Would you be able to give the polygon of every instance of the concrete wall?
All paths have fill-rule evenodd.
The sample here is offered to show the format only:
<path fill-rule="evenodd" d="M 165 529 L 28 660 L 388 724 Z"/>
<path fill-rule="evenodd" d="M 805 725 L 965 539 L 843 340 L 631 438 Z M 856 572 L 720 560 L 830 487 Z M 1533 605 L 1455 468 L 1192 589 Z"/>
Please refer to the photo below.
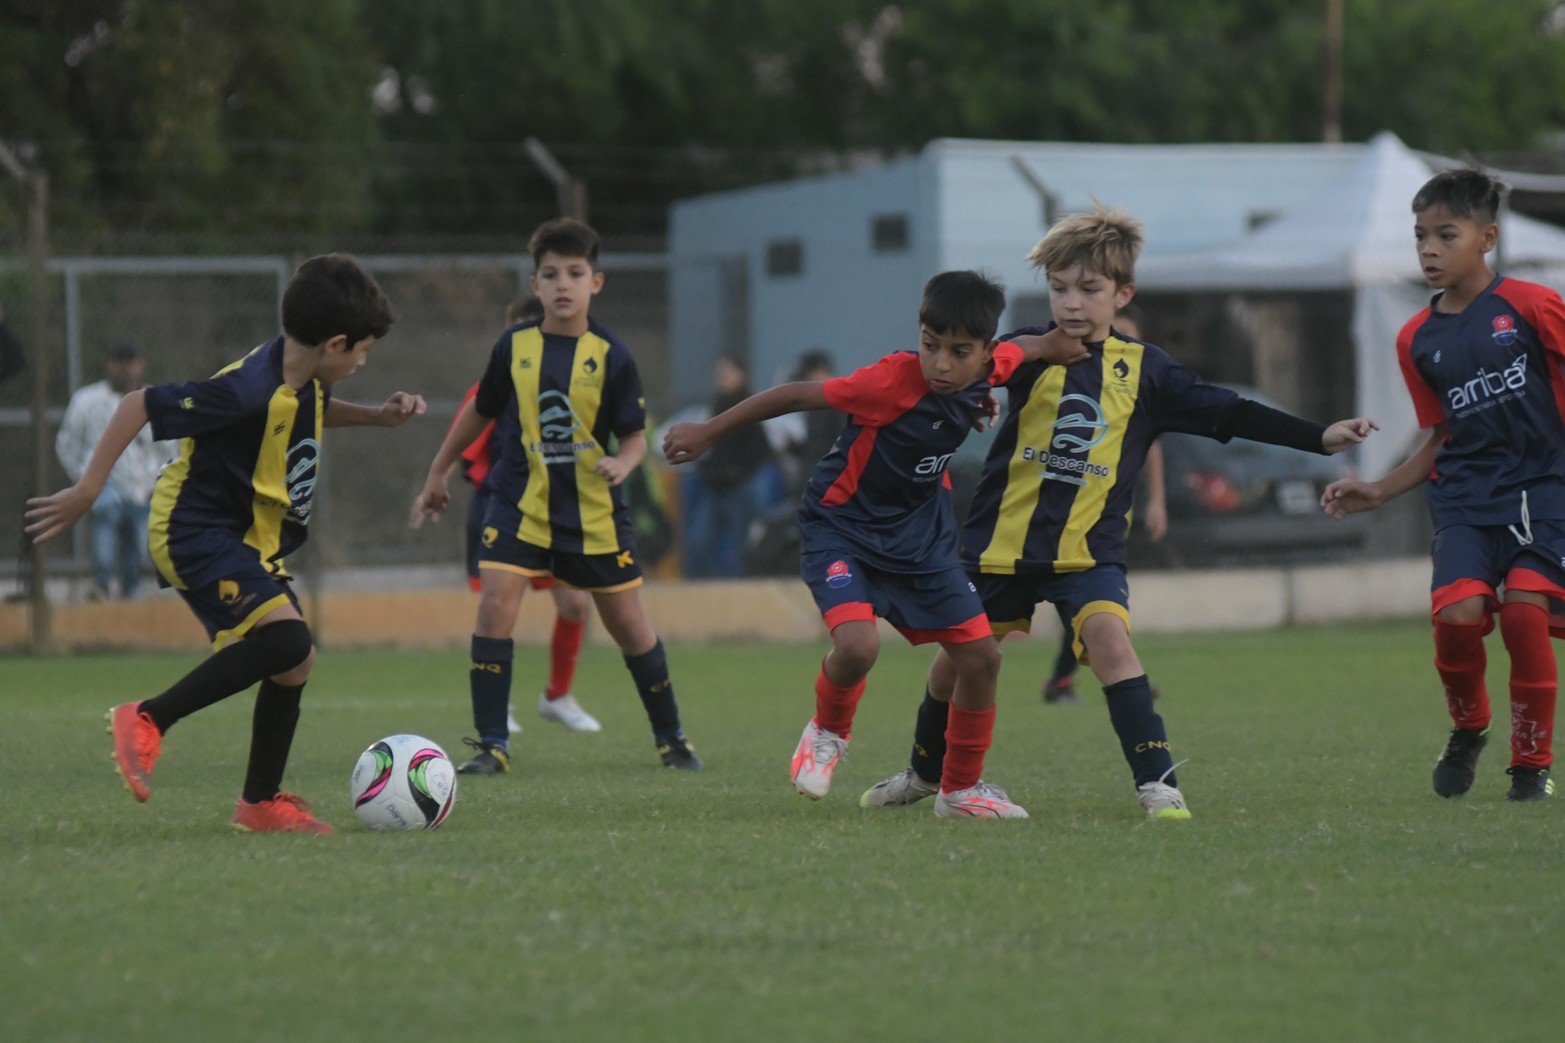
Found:
<path fill-rule="evenodd" d="M 1137 633 L 1267 629 L 1288 625 L 1424 617 L 1428 606 L 1429 566 L 1425 558 L 1348 565 L 1282 569 L 1151 572 L 1132 575 L 1133 624 Z M 642 594 L 658 633 L 671 644 L 708 641 L 824 641 L 825 630 L 804 585 L 796 580 L 648 583 Z M 469 592 L 457 590 L 335 592 L 304 600 L 323 646 L 461 647 L 469 642 L 477 602 Z M 68 604 L 56 608 L 55 631 L 60 651 L 104 649 L 198 651 L 206 647 L 202 631 L 177 596 L 166 590 L 140 601 Z M 525 598 L 515 637 L 521 644 L 546 645 L 553 621 L 551 599 L 534 594 Z M 0 646 L 15 649 L 27 645 L 28 618 L 25 604 L 0 605 Z M 1058 626 L 1051 611 L 1038 614 L 1038 635 L 1054 635 Z M 606 644 L 608 637 L 595 624 L 590 640 Z M 899 639 L 887 628 L 887 640 Z"/>

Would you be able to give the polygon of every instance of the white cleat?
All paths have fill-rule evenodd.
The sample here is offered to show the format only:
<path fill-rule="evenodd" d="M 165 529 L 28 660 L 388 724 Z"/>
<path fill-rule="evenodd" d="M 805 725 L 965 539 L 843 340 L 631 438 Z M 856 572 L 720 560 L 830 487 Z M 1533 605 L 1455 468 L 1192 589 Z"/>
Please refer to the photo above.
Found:
<path fill-rule="evenodd" d="M 792 759 L 791 774 L 795 791 L 814 800 L 819 800 L 829 792 L 834 772 L 846 753 L 849 740 L 818 726 L 813 719 L 805 727 Z"/>
<path fill-rule="evenodd" d="M 1137 786 L 1138 799 L 1149 819 L 1186 820 L 1191 818 L 1191 814 L 1185 804 L 1183 796 L 1179 789 L 1160 781 L 1154 781 Z"/>
<path fill-rule="evenodd" d="M 996 785 L 980 781 L 972 787 L 950 793 L 941 792 L 935 799 L 934 814 L 940 817 L 956 817 L 1006 819 L 1025 819 L 1029 817 L 1025 809 L 1011 801 L 1003 790 Z"/>
<path fill-rule="evenodd" d="M 510 734 L 518 734 L 522 732 L 523 728 L 517 721 L 512 712 L 508 708 L 507 721 L 507 729 Z"/>
<path fill-rule="evenodd" d="M 897 774 L 878 783 L 860 797 L 860 806 L 867 808 L 911 805 L 937 793 L 939 789 L 938 783 L 930 783 L 919 777 L 910 766 Z"/>
<path fill-rule="evenodd" d="M 570 730 L 580 732 L 601 732 L 601 724 L 581 707 L 572 694 L 567 694 L 551 701 L 546 693 L 540 695 L 538 713 L 541 718 L 562 724 Z"/>

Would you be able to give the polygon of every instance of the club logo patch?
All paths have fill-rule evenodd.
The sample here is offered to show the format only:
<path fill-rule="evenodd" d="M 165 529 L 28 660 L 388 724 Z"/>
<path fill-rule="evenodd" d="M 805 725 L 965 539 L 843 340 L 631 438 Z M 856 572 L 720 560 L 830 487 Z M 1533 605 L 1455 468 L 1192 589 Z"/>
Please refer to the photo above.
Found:
<path fill-rule="evenodd" d="M 1510 315 L 1498 315 L 1492 321 L 1492 337 L 1496 343 L 1502 346 L 1508 346 L 1514 343 L 1519 335 L 1514 320 Z"/>
<path fill-rule="evenodd" d="M 840 588 L 851 582 L 853 578 L 850 568 L 844 560 L 839 559 L 831 563 L 826 570 L 826 582 L 829 587 Z"/>

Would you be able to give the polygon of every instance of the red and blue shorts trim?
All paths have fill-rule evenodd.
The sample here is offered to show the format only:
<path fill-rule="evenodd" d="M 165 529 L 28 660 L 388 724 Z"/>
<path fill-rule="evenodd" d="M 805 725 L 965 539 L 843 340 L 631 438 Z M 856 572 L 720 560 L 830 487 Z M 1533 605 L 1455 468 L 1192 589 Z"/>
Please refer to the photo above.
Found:
<path fill-rule="evenodd" d="M 1483 597 L 1487 612 L 1498 611 L 1501 588 L 1539 594 L 1551 600 L 1551 633 L 1556 637 L 1565 637 L 1565 520 L 1534 520 L 1521 535 L 1531 539 L 1524 544 L 1515 527 L 1503 525 L 1485 526 L 1451 525 L 1437 531 L 1432 546 L 1431 615 L 1471 597 Z"/>
<path fill-rule="evenodd" d="M 926 573 L 891 572 L 862 564 L 861 560 L 838 550 L 807 552 L 801 560 L 801 574 L 810 589 L 829 631 L 846 622 L 886 619 L 911 643 L 964 643 L 991 637 L 992 632 L 975 589 L 965 572 L 955 565 L 945 570 Z"/>

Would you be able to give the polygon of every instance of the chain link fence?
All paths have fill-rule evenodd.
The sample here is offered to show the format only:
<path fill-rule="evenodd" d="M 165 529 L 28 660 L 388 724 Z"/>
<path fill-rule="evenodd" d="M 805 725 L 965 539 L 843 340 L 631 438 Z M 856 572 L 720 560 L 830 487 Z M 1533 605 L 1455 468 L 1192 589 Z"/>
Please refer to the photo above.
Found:
<path fill-rule="evenodd" d="M 386 255 L 359 256 L 388 293 L 397 322 L 362 370 L 335 390 L 346 400 L 376 404 L 398 389 L 426 396 L 429 414 L 394 431 L 347 429 L 329 432 L 309 544 L 289 563 L 309 582 L 324 570 L 420 565 L 449 567 L 455 583 L 462 560 L 460 510 L 442 524 L 412 532 L 407 523 L 412 500 L 467 388 L 478 380 L 510 302 L 525 291 L 533 263 L 526 254 Z M 278 332 L 281 294 L 301 257 L 254 256 L 201 258 L 57 258 L 49 264 L 59 335 L 41 348 L 50 353 L 48 436 L 51 444 L 73 389 L 102 378 L 108 347 L 126 339 L 142 347 L 148 384 L 204 378 Z M 606 253 L 599 260 L 607 281 L 592 314 L 626 341 L 637 359 L 651 410 L 658 413 L 671 398 L 665 257 L 660 253 Z M 32 490 L 32 426 L 27 378 L 0 383 L 0 500 L 13 553 L 0 560 L 0 573 L 21 586 L 27 573 L 22 514 Z M 89 562 L 84 524 L 51 555 L 50 575 L 83 584 Z M 31 328 L 20 308 L 25 275 L 20 262 L 0 262 L 0 302 L 11 304 L 15 330 Z M 68 482 L 57 464 L 49 492 Z M 27 358 L 35 360 L 39 345 L 23 344 Z"/>

